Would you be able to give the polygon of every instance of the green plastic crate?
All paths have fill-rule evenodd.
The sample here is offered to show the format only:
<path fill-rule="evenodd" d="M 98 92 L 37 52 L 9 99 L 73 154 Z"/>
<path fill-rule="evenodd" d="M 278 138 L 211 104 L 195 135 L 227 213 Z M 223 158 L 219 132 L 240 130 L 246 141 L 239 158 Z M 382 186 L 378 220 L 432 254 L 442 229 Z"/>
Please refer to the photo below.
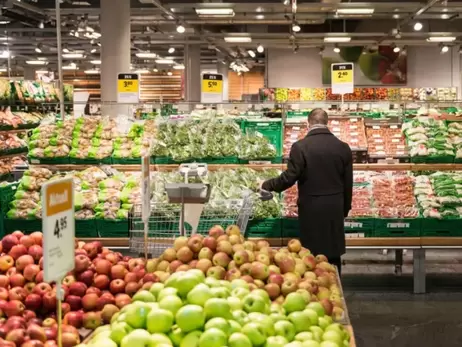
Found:
<path fill-rule="evenodd" d="M 0 188 L 0 213 L 2 213 L 6 214 L 6 213 L 9 209 L 9 205 L 13 198 L 19 183 L 12 183 L 5 186 L 1 187 Z"/>
<path fill-rule="evenodd" d="M 280 164 L 283 162 L 283 158 L 281 157 L 277 157 L 273 158 L 268 158 L 250 159 L 251 160 L 243 159 L 239 159 L 239 163 L 242 164 L 263 163 L 261 164 L 269 163 L 276 164 Z"/>
<path fill-rule="evenodd" d="M 418 156 L 416 157 L 411 157 L 411 162 L 414 163 L 454 163 L 455 157 L 453 156 Z"/>
<path fill-rule="evenodd" d="M 42 219 L 12 219 L 4 218 L 4 225 L 5 233 L 8 234 L 13 232 L 17 230 L 23 231 L 24 233 L 29 234 L 36 231 L 42 231 Z"/>
<path fill-rule="evenodd" d="M 255 132 L 255 131 L 260 133 L 268 139 L 270 143 L 274 145 L 278 156 L 282 156 L 283 132 L 283 128 L 281 119 L 273 120 L 246 120 L 243 125 L 243 133 Z"/>
<path fill-rule="evenodd" d="M 445 236 L 454 237 L 458 237 L 462 236 L 462 219 L 458 218 L 443 219 L 429 218 L 422 219 L 421 234 L 422 237 Z"/>
<path fill-rule="evenodd" d="M 112 159 L 111 157 L 107 157 L 107 158 L 98 159 L 88 158 L 84 159 L 76 158 L 69 158 L 69 162 L 70 164 L 81 165 L 98 165 L 103 164 L 108 165 L 112 164 Z"/>
<path fill-rule="evenodd" d="M 247 229 L 245 232 L 245 238 L 282 238 L 282 219 L 278 218 L 273 218 L 271 219 L 260 219 L 262 220 L 254 219 L 248 221 Z"/>
<path fill-rule="evenodd" d="M 375 224 L 375 218 L 347 218 L 344 222 L 344 229 L 346 234 L 358 234 L 358 236 L 367 237 L 372 237 L 373 235 Z"/>
<path fill-rule="evenodd" d="M 141 165 L 141 161 L 142 161 L 141 157 L 137 158 L 116 158 L 112 157 L 111 160 L 112 160 L 112 164 L 125 165 Z"/>
<path fill-rule="evenodd" d="M 239 159 L 236 157 L 224 157 L 220 158 L 212 158 L 196 159 L 196 161 L 200 163 L 215 164 L 235 164 L 239 163 Z"/>
<path fill-rule="evenodd" d="M 0 157 L 6 155 L 18 154 L 22 153 L 26 153 L 28 152 L 28 148 L 26 147 L 21 147 L 17 148 L 13 148 L 5 150 L 0 151 Z"/>
<path fill-rule="evenodd" d="M 154 157 L 154 162 L 155 164 L 164 165 L 173 163 L 173 161 L 168 157 Z"/>
<path fill-rule="evenodd" d="M 283 218 L 282 221 L 282 237 L 285 238 L 299 238 L 300 234 L 300 231 L 299 222 L 298 218 Z"/>
<path fill-rule="evenodd" d="M 111 220 L 97 219 L 96 222 L 97 231 L 99 236 L 104 238 L 113 237 L 129 237 L 129 224 L 128 220 Z"/>
<path fill-rule="evenodd" d="M 69 164 L 69 157 L 53 158 L 39 158 L 28 156 L 28 159 L 29 163 L 34 164 L 52 165 Z"/>
<path fill-rule="evenodd" d="M 75 236 L 79 238 L 94 237 L 98 237 L 97 227 L 96 224 L 96 220 L 94 219 L 91 219 L 87 220 L 75 220 Z"/>
<path fill-rule="evenodd" d="M 389 218 L 391 219 L 376 219 L 375 224 L 374 232 L 374 236 L 379 237 L 420 237 L 422 218 L 409 218 L 395 219 Z"/>
<path fill-rule="evenodd" d="M 5 217 L 3 213 L 1 211 L 0 214 L 0 237 L 1 237 L 5 236 L 6 232 L 5 233 L 5 228 L 4 221 Z"/>

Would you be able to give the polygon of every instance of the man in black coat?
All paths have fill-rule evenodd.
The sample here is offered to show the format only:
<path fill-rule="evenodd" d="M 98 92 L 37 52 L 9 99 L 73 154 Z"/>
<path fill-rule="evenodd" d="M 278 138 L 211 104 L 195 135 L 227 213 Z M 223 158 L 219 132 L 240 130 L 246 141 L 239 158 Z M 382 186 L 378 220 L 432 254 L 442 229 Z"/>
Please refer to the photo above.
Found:
<path fill-rule="evenodd" d="M 308 118 L 309 130 L 307 136 L 293 145 L 291 149 L 287 169 L 279 177 L 268 180 L 263 183 L 261 188 L 268 191 L 281 192 L 289 188 L 298 182 L 298 210 L 300 226 L 300 242 L 315 255 L 324 254 L 341 272 L 341 257 L 345 252 L 344 218 L 348 215 L 351 208 L 353 177 L 352 152 L 348 144 L 341 141 L 329 131 L 327 127 L 328 117 L 326 112 L 320 108 L 312 110 Z"/>

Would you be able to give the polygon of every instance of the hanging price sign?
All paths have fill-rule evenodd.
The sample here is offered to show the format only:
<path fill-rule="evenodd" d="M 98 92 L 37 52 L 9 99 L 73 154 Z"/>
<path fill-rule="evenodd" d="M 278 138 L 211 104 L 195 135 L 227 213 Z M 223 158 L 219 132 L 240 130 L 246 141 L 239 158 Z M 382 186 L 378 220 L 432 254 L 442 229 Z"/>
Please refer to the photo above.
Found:
<path fill-rule="evenodd" d="M 219 74 L 202 74 L 201 98 L 201 102 L 205 103 L 222 102 L 223 98 L 223 75 Z"/>
<path fill-rule="evenodd" d="M 354 63 L 336 63 L 331 65 L 331 70 L 332 92 L 334 94 L 342 94 L 353 93 L 354 85 Z"/>
<path fill-rule="evenodd" d="M 118 76 L 117 86 L 118 98 L 119 103 L 139 103 L 139 75 L 131 73 L 119 73 Z"/>
<path fill-rule="evenodd" d="M 73 182 L 72 178 L 66 178 L 47 183 L 42 186 L 42 204 L 43 208 L 42 215 L 42 227 L 44 239 L 43 243 L 44 273 L 44 280 L 47 282 L 59 281 L 70 271 L 74 269 L 74 251 L 75 225 L 74 212 L 73 189 Z"/>

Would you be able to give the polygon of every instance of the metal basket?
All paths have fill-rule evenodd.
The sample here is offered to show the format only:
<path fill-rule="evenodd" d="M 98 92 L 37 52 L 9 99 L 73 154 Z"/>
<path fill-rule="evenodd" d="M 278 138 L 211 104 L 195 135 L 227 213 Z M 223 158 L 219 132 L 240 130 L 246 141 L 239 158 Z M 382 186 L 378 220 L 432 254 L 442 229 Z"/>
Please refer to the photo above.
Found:
<path fill-rule="evenodd" d="M 165 249 L 171 246 L 175 238 L 181 236 L 183 230 L 185 231 L 184 236 L 189 236 L 194 232 L 189 224 L 184 223 L 184 228 L 181 227 L 181 204 L 163 203 L 152 203 L 150 217 L 148 223 L 148 233 L 145 235 L 144 223 L 141 215 L 142 205 L 135 205 L 132 210 L 129 217 L 130 221 L 129 242 L 130 251 L 135 252 L 140 254 L 145 252 L 152 257 L 157 257 L 161 255 Z M 250 216 L 252 211 L 252 196 L 250 195 L 242 199 L 218 201 L 211 201 L 205 204 L 199 222 L 196 232 L 205 236 L 213 225 L 221 225 L 225 227 L 232 224 L 237 225 L 240 229 L 243 236 Z"/>

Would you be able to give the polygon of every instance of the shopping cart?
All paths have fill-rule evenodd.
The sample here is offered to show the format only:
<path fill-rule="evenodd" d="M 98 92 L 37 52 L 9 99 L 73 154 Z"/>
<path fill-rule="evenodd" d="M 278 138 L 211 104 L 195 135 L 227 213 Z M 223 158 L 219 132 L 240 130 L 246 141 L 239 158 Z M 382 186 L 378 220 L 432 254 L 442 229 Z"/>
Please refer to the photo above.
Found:
<path fill-rule="evenodd" d="M 221 225 L 225 227 L 229 225 L 237 225 L 240 229 L 243 236 L 252 212 L 254 199 L 269 200 L 273 197 L 271 193 L 262 190 L 256 194 L 249 190 L 241 199 L 217 200 L 209 201 L 212 188 L 210 185 L 201 183 L 187 183 L 190 177 L 206 175 L 207 169 L 207 164 L 182 164 L 179 171 L 185 178 L 185 183 L 165 184 L 169 202 L 152 202 L 150 217 L 148 221 L 147 235 L 145 235 L 145 225 L 142 219 L 142 205 L 135 205 L 130 214 L 130 234 L 129 243 L 130 251 L 139 254 L 147 254 L 151 257 L 159 257 L 167 247 L 171 247 L 174 239 L 180 236 L 190 236 L 196 233 L 206 235 L 211 227 L 215 225 Z"/>

